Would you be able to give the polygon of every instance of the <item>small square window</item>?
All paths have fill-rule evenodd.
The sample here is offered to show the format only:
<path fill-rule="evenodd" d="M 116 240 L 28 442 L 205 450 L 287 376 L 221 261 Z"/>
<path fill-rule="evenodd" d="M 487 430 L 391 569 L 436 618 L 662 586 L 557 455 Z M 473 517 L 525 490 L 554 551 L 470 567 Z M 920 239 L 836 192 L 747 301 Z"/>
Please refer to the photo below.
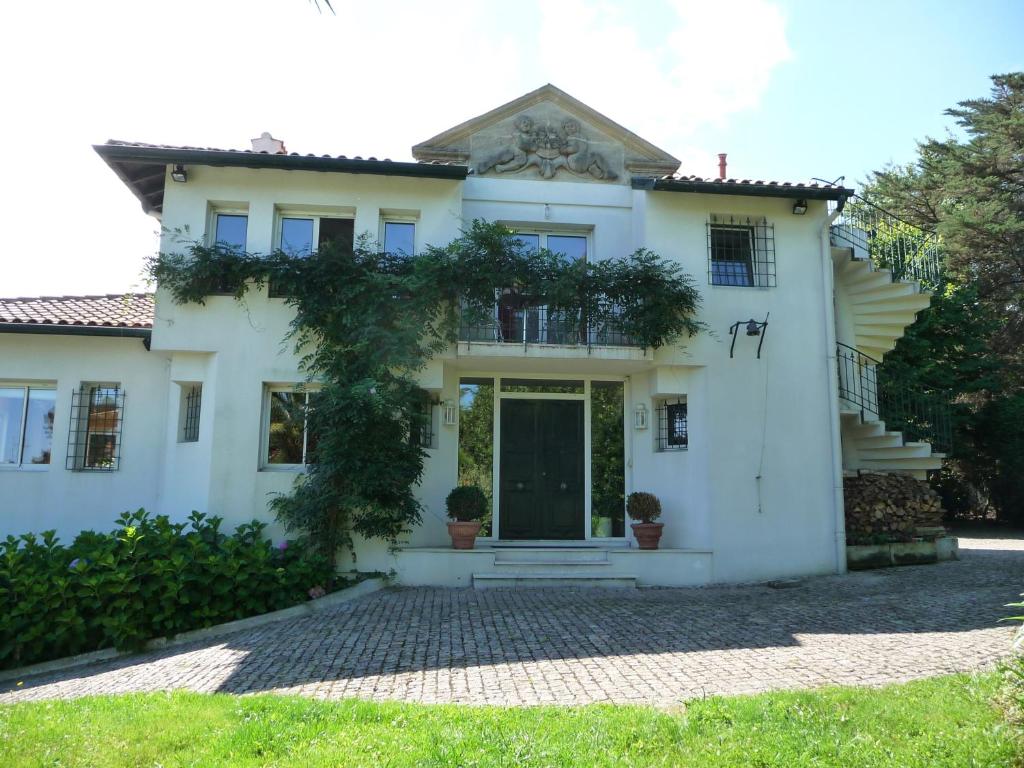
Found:
<path fill-rule="evenodd" d="M 113 471 L 118 469 L 122 451 L 121 437 L 123 422 L 124 393 L 117 384 L 84 384 L 72 394 L 72 404 L 66 467 L 73 470 Z"/>
<path fill-rule="evenodd" d="M 660 401 L 656 405 L 656 412 L 657 430 L 655 434 L 657 443 L 657 451 L 667 451 L 684 450 L 688 448 L 688 424 L 687 403 L 684 398 L 673 398 Z"/>
<path fill-rule="evenodd" d="M 774 243 L 774 228 L 763 219 L 713 215 L 708 225 L 709 281 L 711 285 L 750 287 L 774 287 L 776 282 Z"/>
<path fill-rule="evenodd" d="M 215 232 L 214 245 L 232 252 L 240 253 L 245 251 L 247 242 L 247 215 L 230 213 L 215 213 Z"/>
<path fill-rule="evenodd" d="M 385 253 L 396 255 L 415 255 L 415 223 L 399 221 L 384 221 L 384 229 L 383 248 Z"/>

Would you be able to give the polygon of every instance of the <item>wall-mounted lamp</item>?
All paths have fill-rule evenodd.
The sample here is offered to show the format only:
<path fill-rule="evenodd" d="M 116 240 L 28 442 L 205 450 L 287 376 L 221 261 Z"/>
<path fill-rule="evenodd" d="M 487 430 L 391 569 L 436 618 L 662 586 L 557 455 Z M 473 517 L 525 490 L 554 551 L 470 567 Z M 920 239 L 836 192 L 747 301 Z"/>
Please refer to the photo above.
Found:
<path fill-rule="evenodd" d="M 442 415 L 444 426 L 455 426 L 457 422 L 457 408 L 453 400 L 446 400 L 441 403 L 442 409 Z"/>
<path fill-rule="evenodd" d="M 174 166 L 171 172 L 171 178 L 176 182 L 183 183 L 187 182 L 187 172 L 184 166 L 180 164 Z"/>
<path fill-rule="evenodd" d="M 634 428 L 638 430 L 643 430 L 648 428 L 648 410 L 645 404 L 639 403 L 635 406 L 634 413 Z"/>
<path fill-rule="evenodd" d="M 769 314 L 762 323 L 757 321 L 752 318 L 747 321 L 737 321 L 731 326 L 729 331 L 732 336 L 732 341 L 730 347 L 730 358 L 733 358 L 734 349 L 740 325 L 745 325 L 746 336 L 751 337 L 761 336 L 757 350 L 757 358 L 760 359 L 765 334 L 767 328 Z"/>
<path fill-rule="evenodd" d="M 808 211 L 808 206 L 806 200 L 800 199 L 794 205 L 792 211 L 794 215 L 803 215 Z"/>

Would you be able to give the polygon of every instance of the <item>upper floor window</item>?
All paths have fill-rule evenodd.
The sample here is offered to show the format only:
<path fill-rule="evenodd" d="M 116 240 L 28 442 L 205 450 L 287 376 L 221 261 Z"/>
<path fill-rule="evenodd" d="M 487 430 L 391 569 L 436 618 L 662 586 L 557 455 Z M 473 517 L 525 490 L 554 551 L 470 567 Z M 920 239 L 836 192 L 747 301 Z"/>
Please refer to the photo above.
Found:
<path fill-rule="evenodd" d="M 774 287 L 776 283 L 774 237 L 774 227 L 762 218 L 715 215 L 708 224 L 709 282 L 713 285 L 753 287 Z"/>
<path fill-rule="evenodd" d="M 307 256 L 320 249 L 328 242 L 333 242 L 351 250 L 354 239 L 354 222 L 353 218 L 284 214 L 280 217 L 278 243 L 279 249 L 292 256 Z"/>
<path fill-rule="evenodd" d="M 516 232 L 515 236 L 527 250 L 538 250 L 543 247 L 572 261 L 586 260 L 588 251 L 588 237 L 583 234 L 560 234 L 536 232 Z"/>
<path fill-rule="evenodd" d="M 122 452 L 121 435 L 123 422 L 124 392 L 117 383 L 83 383 L 79 389 L 72 393 L 72 403 L 66 464 L 67 469 L 112 471 L 118 469 Z"/>
<path fill-rule="evenodd" d="M 247 244 L 247 225 L 248 215 L 240 213 L 232 213 L 214 212 L 214 245 L 233 252 L 244 252 Z"/>
<path fill-rule="evenodd" d="M 0 468 L 48 466 L 51 459 L 56 393 L 53 388 L 0 384 Z"/>
<path fill-rule="evenodd" d="M 385 253 L 397 255 L 415 255 L 415 222 L 409 221 L 393 221 L 385 220 L 383 224 L 383 249 Z"/>

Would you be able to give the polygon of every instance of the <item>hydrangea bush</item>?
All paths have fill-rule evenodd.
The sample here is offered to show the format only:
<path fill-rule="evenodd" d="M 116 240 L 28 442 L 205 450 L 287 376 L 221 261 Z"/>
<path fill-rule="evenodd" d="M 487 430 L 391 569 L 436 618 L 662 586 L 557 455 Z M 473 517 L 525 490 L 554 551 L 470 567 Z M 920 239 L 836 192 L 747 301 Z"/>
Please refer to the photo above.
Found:
<path fill-rule="evenodd" d="M 231 535 L 220 531 L 221 518 L 193 512 L 187 523 L 172 523 L 167 516 L 152 517 L 143 510 L 123 514 L 112 533 L 81 532 L 68 547 L 59 542 L 54 531 L 8 538 L 0 542 L 0 668 L 8 668 L 109 647 L 136 650 L 148 640 L 279 609 L 320 596 L 336 586 L 332 568 L 325 558 L 296 543 L 275 546 L 263 536 L 264 524 L 255 521 L 239 526 Z"/>

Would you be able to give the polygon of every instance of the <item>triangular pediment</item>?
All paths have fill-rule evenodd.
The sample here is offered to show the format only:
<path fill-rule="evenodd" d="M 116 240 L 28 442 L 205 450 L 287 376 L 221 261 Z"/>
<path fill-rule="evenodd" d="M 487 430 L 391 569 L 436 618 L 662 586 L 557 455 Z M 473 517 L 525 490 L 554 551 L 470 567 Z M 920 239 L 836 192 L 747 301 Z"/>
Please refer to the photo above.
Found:
<path fill-rule="evenodd" d="M 551 84 L 547 85 L 441 133 L 413 147 L 412 154 L 418 161 L 466 163 L 476 175 L 537 179 L 570 180 L 629 184 L 631 175 L 662 176 L 676 173 L 680 164 L 679 160 Z"/>

